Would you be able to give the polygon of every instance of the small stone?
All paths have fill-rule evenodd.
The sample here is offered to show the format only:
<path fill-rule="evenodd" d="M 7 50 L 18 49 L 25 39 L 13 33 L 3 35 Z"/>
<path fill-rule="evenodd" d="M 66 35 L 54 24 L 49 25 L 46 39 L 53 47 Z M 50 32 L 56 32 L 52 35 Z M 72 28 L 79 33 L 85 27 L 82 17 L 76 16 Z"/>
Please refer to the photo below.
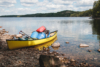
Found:
<path fill-rule="evenodd" d="M 47 52 L 43 52 L 46 54 L 47 54 Z"/>
<path fill-rule="evenodd" d="M 59 58 L 59 56 L 55 56 L 58 58 Z"/>
<path fill-rule="evenodd" d="M 65 56 L 65 54 L 62 54 L 62 56 Z"/>
<path fill-rule="evenodd" d="M 85 66 L 88 66 L 90 64 L 86 63 Z"/>
<path fill-rule="evenodd" d="M 67 44 L 70 44 L 68 43 L 70 42 L 66 41 Z"/>
<path fill-rule="evenodd" d="M 94 60 L 97 60 L 97 58 L 94 58 Z"/>
<path fill-rule="evenodd" d="M 88 50 L 88 52 L 92 52 L 92 50 Z"/>
<path fill-rule="evenodd" d="M 80 47 L 89 47 L 89 45 L 85 44 L 80 44 Z"/>
<path fill-rule="evenodd" d="M 17 61 L 21 64 L 23 62 L 19 61 Z"/>
<path fill-rule="evenodd" d="M 61 61 L 65 58 L 60 57 L 59 56 L 59 60 Z"/>
<path fill-rule="evenodd" d="M 52 54 L 52 52 L 49 52 L 49 54 Z"/>
<path fill-rule="evenodd" d="M 2 63 L 3 66 L 6 64 Z"/>
<path fill-rule="evenodd" d="M 97 50 L 100 52 L 100 49 Z"/>
<path fill-rule="evenodd" d="M 70 61 L 74 62 L 76 60 L 72 59 Z"/>

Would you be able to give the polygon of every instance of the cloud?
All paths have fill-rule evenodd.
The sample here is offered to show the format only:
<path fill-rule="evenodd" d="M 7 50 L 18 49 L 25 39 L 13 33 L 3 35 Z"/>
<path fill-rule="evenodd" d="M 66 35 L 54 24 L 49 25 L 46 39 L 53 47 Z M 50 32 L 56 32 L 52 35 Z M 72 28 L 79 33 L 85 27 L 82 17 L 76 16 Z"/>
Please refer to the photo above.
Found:
<path fill-rule="evenodd" d="M 82 7 L 81 6 L 83 7 L 87 6 L 85 7 L 89 6 L 93 6 L 94 1 L 98 1 L 96 0 L 82 0 L 78 1 L 75 5 L 78 7 Z"/>
<path fill-rule="evenodd" d="M 79 0 L 49 0 L 49 2 L 54 2 L 52 3 L 58 4 L 69 5 L 74 4 L 72 3 Z"/>
<path fill-rule="evenodd" d="M 3 7 L 10 7 L 14 6 L 14 5 L 16 2 L 16 0 L 0 0 L 0 6 Z"/>
<path fill-rule="evenodd" d="M 32 6 L 38 2 L 38 0 L 20 0 L 21 4 L 21 5 L 26 6 Z"/>

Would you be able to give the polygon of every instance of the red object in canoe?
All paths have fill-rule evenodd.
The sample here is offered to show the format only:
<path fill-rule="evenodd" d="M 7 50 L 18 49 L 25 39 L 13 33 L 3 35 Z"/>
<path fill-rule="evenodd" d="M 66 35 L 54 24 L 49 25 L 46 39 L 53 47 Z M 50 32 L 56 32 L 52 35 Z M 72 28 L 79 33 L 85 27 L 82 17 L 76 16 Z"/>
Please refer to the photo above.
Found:
<path fill-rule="evenodd" d="M 42 26 L 35 31 L 40 32 L 42 32 L 47 29 L 43 26 Z"/>

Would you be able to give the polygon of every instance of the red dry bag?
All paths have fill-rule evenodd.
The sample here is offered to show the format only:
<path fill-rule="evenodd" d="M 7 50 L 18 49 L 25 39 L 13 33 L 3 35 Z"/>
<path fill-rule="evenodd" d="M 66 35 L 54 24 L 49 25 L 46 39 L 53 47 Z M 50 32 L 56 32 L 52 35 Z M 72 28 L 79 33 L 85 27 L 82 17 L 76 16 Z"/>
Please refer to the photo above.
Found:
<path fill-rule="evenodd" d="M 47 29 L 43 26 L 42 26 L 35 31 L 40 32 L 42 32 Z"/>

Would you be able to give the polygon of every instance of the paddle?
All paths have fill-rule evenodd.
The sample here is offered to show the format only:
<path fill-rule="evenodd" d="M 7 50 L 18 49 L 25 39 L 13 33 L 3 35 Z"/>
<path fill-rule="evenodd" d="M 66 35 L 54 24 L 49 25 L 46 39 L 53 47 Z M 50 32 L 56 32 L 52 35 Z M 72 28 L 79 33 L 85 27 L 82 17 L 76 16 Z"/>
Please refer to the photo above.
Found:
<path fill-rule="evenodd" d="M 33 39 L 35 38 L 32 38 L 27 34 L 22 31 L 18 32 L 20 33 L 21 32 L 28 36 L 29 38 Z"/>
<path fill-rule="evenodd" d="M 31 37 L 22 31 L 18 32 L 20 33 L 21 32 L 28 36 L 29 37 Z"/>

